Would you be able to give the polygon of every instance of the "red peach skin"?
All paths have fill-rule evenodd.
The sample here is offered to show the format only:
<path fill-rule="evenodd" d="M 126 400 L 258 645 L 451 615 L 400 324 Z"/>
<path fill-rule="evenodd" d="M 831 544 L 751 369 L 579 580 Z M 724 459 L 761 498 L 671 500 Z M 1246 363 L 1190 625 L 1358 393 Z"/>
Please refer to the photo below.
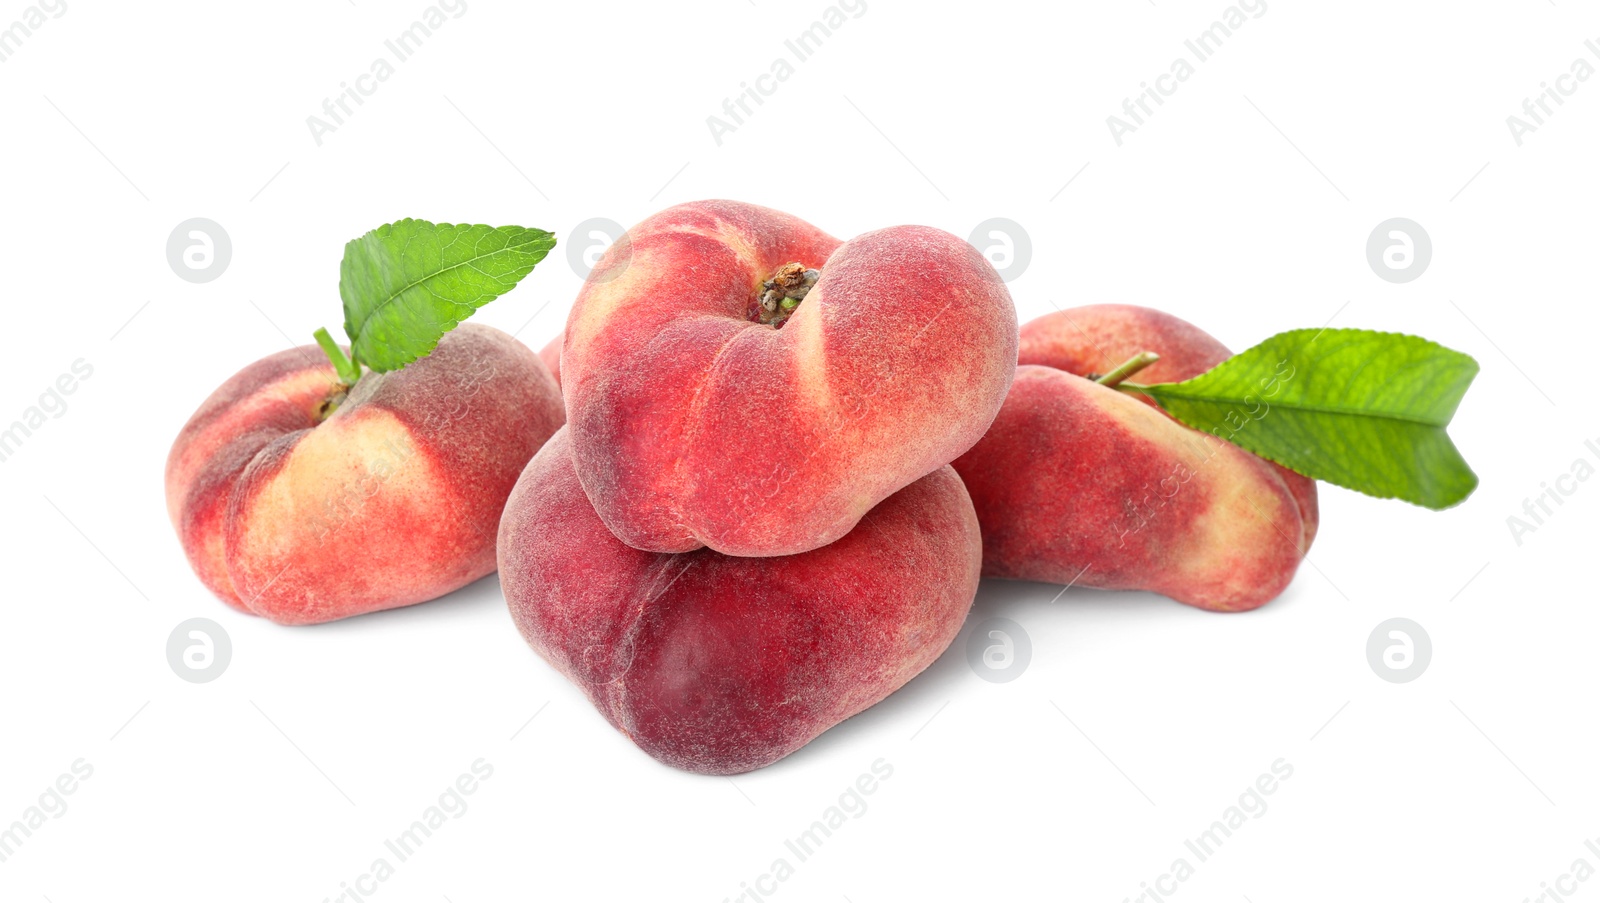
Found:
<path fill-rule="evenodd" d="M 1246 611 L 1268 602 L 1286 589 L 1315 535 L 1318 518 L 1315 482 L 1223 441 L 1183 426 L 1147 400 L 1094 384 L 1082 376 L 1105 372 L 1142 351 L 1156 351 L 1162 358 L 1133 378 L 1140 382 L 1179 381 L 1202 373 L 1231 355 L 1217 340 L 1178 318 L 1149 309 L 1123 305 L 1094 305 L 1046 315 L 1022 327 L 1018 375 L 1003 409 L 984 439 L 954 463 L 971 493 L 984 534 L 984 575 L 1112 589 L 1149 589 L 1198 607 L 1220 611 Z"/>
<path fill-rule="evenodd" d="M 1134 380 L 1146 383 L 1182 381 L 1203 374 L 1232 356 L 1232 352 L 1218 340 L 1186 321 L 1161 311 L 1133 305 L 1100 304 L 1047 314 L 1032 320 L 1021 330 L 1019 365 L 1040 364 L 1080 375 L 1102 374 L 1144 350 L 1160 349 L 1161 359 L 1138 373 Z M 1305 533 L 1304 546 L 1309 551 L 1319 523 L 1315 480 L 1272 463 L 1272 467 L 1282 477 L 1300 506 Z M 1154 400 L 1140 396 L 1139 400 L 1159 409 Z"/>
<path fill-rule="evenodd" d="M 501 580 L 513 619 L 530 646 L 585 693 L 607 720 L 648 754 L 673 767 L 706 774 L 736 774 L 765 766 L 795 751 L 830 727 L 883 699 L 933 662 L 957 635 L 978 587 L 981 547 L 977 522 L 962 483 L 949 467 L 940 468 L 886 499 L 837 542 L 811 552 L 769 559 L 727 556 L 709 549 L 674 554 L 639 551 L 617 540 L 597 516 L 578 481 L 565 428 L 530 462 L 509 499 L 498 537 Z"/>
<path fill-rule="evenodd" d="M 625 543 L 648 551 L 683 552 L 706 546 L 733 556 L 774 556 L 809 551 L 840 538 L 876 503 L 953 459 L 979 439 L 997 412 L 1015 372 L 1017 332 L 1014 306 L 1002 281 L 981 254 L 960 238 L 930 227 L 899 226 L 866 233 L 842 243 L 792 215 L 731 201 L 707 201 L 670 208 L 635 227 L 594 267 L 569 316 L 560 362 L 578 477 L 601 520 Z M 761 283 L 790 261 L 820 269 L 820 279 L 781 329 L 754 320 Z"/>
<path fill-rule="evenodd" d="M 544 362 L 559 387 L 560 381 L 560 363 L 561 351 L 565 336 L 564 330 L 543 347 L 539 353 L 539 357 Z"/>
<path fill-rule="evenodd" d="M 465 323 L 444 336 L 433 353 L 395 372 L 365 374 L 334 413 L 319 424 L 318 412 L 337 381 L 333 369 L 316 345 L 290 349 L 256 362 L 232 377 L 205 401 L 181 431 L 169 455 L 165 480 L 169 513 L 191 565 L 206 586 L 232 607 L 284 624 L 318 623 L 434 599 L 495 570 L 494 536 L 503 505 L 523 465 L 564 420 L 559 390 L 538 356 L 507 334 L 488 327 Z"/>

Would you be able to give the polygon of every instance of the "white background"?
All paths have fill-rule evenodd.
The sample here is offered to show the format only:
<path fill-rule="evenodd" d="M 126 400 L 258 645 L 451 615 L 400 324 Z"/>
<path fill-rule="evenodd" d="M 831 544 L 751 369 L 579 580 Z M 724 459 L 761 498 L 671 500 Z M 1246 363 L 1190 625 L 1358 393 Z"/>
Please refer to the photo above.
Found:
<path fill-rule="evenodd" d="M 1293 5 L 1272 0 L 1118 147 L 1105 118 L 1173 62 L 1226 4 L 1136 0 L 1079 5 L 868 2 L 719 146 L 705 123 L 826 7 L 773 0 L 585 5 L 469 2 L 319 147 L 305 123 L 425 8 L 414 2 L 69 3 L 0 64 L 0 244 L 7 318 L 0 422 L 10 423 L 80 357 L 94 374 L 0 469 L 5 624 L 0 631 L 0 827 L 18 817 L 78 758 L 94 767 L 69 804 L 0 865 L 0 898 L 58 903 L 111 899 L 317 901 L 336 897 L 477 758 L 494 767 L 466 810 L 375 889 L 378 901 L 546 899 L 726 900 L 759 880 L 778 900 L 1053 899 L 1117 901 L 1138 896 L 1277 758 L 1294 767 L 1268 805 L 1174 891 L 1179 900 L 1528 899 L 1583 859 L 1600 868 L 1600 779 L 1595 775 L 1595 545 L 1600 479 L 1587 482 L 1519 546 L 1505 522 L 1600 441 L 1593 391 L 1600 78 L 1586 83 L 1518 147 L 1505 120 L 1600 38 L 1600 13 L 1577 2 Z M 1415 332 L 1474 355 L 1483 367 L 1451 430 L 1483 484 L 1461 507 L 1439 514 L 1324 487 L 1321 537 L 1289 591 L 1256 614 L 1212 615 L 1153 595 L 986 582 L 957 645 L 905 689 L 775 766 L 731 780 L 676 773 L 637 751 L 520 641 L 493 577 L 433 603 L 313 628 L 284 628 L 228 610 L 192 577 L 165 516 L 161 473 L 171 438 L 206 393 L 245 364 L 341 322 L 336 270 L 344 241 L 400 217 L 547 227 L 564 242 L 518 289 L 477 315 L 537 348 L 558 332 L 580 281 L 564 256 L 575 225 L 595 216 L 630 224 L 669 204 L 711 196 L 789 210 L 842 237 L 893 223 L 929 223 L 963 235 L 991 216 L 1016 220 L 1032 238 L 1032 263 L 1011 285 L 1022 320 L 1072 305 L 1119 300 L 1169 309 L 1240 349 L 1283 329 L 1329 324 Z M 880 757 L 894 769 L 868 804 L 781 884 L 762 880 L 784 849 Z M 1432 665 L 1412 684 L 1380 681 L 1365 658 L 1368 633 L 1391 616 L 1415 619 L 1433 638 Z M 197 615 L 216 619 L 233 639 L 232 665 L 212 684 L 179 681 L 164 652 L 172 628 Z M 1016 620 L 1032 639 L 1032 663 L 1013 683 L 979 680 L 965 657 L 966 632 L 987 616 Z M 215 219 L 232 236 L 231 266 L 207 285 L 180 281 L 164 256 L 168 233 L 191 216 Z M 1432 235 L 1433 262 L 1413 283 L 1380 281 L 1363 251 L 1374 225 L 1401 215 Z M 1600 879 L 1562 886 L 1600 900 Z M 0 28 L 26 7 L 6 0 Z"/>

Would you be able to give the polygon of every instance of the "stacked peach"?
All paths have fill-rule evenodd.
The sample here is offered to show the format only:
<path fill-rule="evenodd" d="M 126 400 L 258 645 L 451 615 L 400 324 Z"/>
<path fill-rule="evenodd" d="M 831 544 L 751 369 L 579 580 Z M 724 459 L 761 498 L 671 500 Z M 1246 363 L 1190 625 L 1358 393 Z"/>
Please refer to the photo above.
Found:
<path fill-rule="evenodd" d="M 956 635 L 977 589 L 982 548 L 972 503 L 949 463 L 979 440 L 1000 408 L 1016 371 L 1017 325 L 1010 296 L 990 264 L 965 241 L 937 229 L 901 225 L 842 242 L 787 214 L 747 204 L 711 201 L 673 207 L 638 225 L 598 263 L 571 310 L 564 341 L 544 355 L 559 370 L 569 423 L 528 465 L 506 507 L 498 541 L 502 580 L 514 620 L 532 647 L 584 690 L 604 716 L 648 753 L 678 768 L 730 774 L 766 765 L 892 692 L 936 659 Z"/>
<path fill-rule="evenodd" d="M 620 541 L 603 524 L 579 483 L 569 431 L 563 429 L 534 457 L 508 501 L 500 536 L 501 578 L 513 619 L 533 648 L 583 691 L 609 722 L 655 758 L 678 768 L 725 775 L 753 770 L 789 754 L 831 726 L 883 699 L 933 662 L 955 637 L 976 593 L 982 552 L 977 520 L 962 482 L 947 465 L 921 478 L 874 507 L 842 538 L 810 552 L 772 558 L 730 556 L 706 548 L 680 553 L 643 552 Z"/>

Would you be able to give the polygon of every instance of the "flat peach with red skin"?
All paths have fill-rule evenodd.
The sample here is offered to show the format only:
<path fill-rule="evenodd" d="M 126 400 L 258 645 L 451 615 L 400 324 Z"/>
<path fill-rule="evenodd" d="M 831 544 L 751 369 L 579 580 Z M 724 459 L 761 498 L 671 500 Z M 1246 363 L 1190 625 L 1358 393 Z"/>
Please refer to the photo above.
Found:
<path fill-rule="evenodd" d="M 1255 608 L 1278 596 L 1289 584 L 1316 534 L 1318 513 L 1315 483 L 1215 436 L 1203 434 L 1172 419 L 1149 400 L 1099 385 L 1083 377 L 1107 371 L 1142 351 L 1155 351 L 1161 359 L 1132 378 L 1147 383 L 1181 381 L 1204 372 L 1231 356 L 1224 346 L 1191 324 L 1159 311 L 1124 305 L 1093 305 L 1046 315 L 1022 326 L 1018 374 L 1006 402 L 986 437 L 953 464 L 966 482 L 983 528 L 985 575 L 1111 589 L 1147 589 L 1208 610 L 1239 611 Z"/>
<path fill-rule="evenodd" d="M 191 417 L 172 447 L 165 473 L 169 514 L 192 568 L 210 590 L 234 608 L 286 624 L 317 623 L 434 599 L 494 571 L 494 536 L 504 502 L 524 464 L 564 420 L 558 386 L 535 354 L 512 337 L 488 327 L 465 323 L 443 337 L 433 353 L 397 371 L 365 374 L 326 420 L 323 409 L 337 385 L 337 376 L 319 347 L 305 346 L 278 353 L 246 367 L 216 390 Z"/>
<path fill-rule="evenodd" d="M 683 552 L 706 546 L 730 555 L 771 556 L 809 551 L 840 538 L 876 503 L 947 463 L 978 440 L 998 410 L 1016 372 L 1016 309 L 994 269 L 967 241 L 933 228 L 904 225 L 870 232 L 842 242 L 789 214 L 728 200 L 675 206 L 638 224 L 598 262 L 569 315 L 559 360 L 578 478 L 603 523 L 623 542 L 648 551 Z M 820 278 L 780 329 L 757 321 L 761 283 L 789 262 L 820 269 Z"/>
<path fill-rule="evenodd" d="M 507 504 L 499 535 L 500 576 L 513 620 L 531 647 L 583 691 L 608 721 L 652 757 L 675 767 L 707 774 L 734 774 L 762 767 L 792 753 L 824 731 L 886 697 L 932 663 L 956 636 L 975 595 L 982 547 L 976 518 L 962 482 L 949 467 L 941 467 L 879 503 L 841 539 L 811 552 L 765 559 L 724 555 L 706 548 L 680 553 L 645 552 L 620 542 L 599 518 L 576 477 L 568 428 L 556 434 L 527 466 Z"/>

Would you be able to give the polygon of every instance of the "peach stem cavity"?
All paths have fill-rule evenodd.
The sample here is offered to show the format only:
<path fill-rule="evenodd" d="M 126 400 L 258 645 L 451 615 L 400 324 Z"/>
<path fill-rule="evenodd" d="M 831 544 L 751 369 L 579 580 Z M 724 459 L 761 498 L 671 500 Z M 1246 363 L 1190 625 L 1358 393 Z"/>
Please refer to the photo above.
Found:
<path fill-rule="evenodd" d="M 779 328 L 793 313 L 820 277 L 820 271 L 815 268 L 809 268 L 798 262 L 790 262 L 778 268 L 771 278 L 762 283 L 757 314 L 759 322 Z"/>

